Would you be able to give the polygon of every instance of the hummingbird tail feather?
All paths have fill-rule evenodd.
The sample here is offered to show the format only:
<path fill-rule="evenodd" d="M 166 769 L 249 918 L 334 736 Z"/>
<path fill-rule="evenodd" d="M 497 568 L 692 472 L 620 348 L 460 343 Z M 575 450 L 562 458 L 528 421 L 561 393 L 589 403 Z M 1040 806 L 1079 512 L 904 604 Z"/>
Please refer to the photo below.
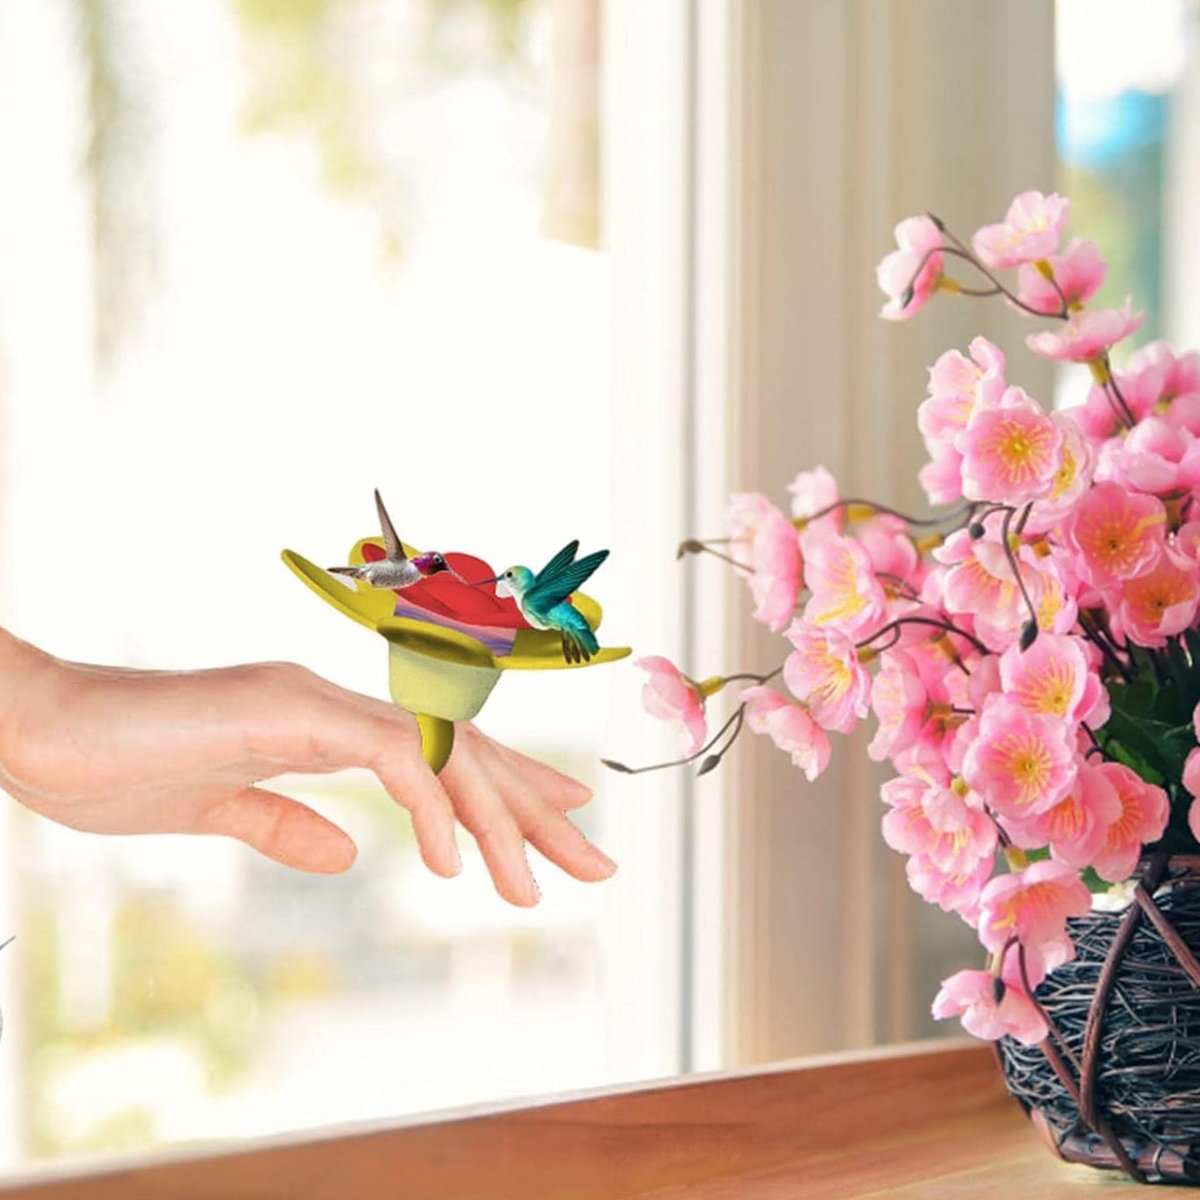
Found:
<path fill-rule="evenodd" d="M 577 621 L 572 621 L 562 631 L 563 652 L 565 660 L 572 663 L 589 662 L 594 654 L 599 650 L 599 644 L 594 634 L 583 618 L 579 616 Z"/>

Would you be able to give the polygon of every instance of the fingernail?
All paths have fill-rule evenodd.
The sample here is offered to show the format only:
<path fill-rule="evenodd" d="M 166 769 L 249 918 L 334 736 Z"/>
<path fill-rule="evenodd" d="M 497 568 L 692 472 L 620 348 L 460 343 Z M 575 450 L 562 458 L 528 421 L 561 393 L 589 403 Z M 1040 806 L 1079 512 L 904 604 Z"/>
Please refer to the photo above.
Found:
<path fill-rule="evenodd" d="M 609 877 L 617 872 L 619 865 L 602 851 L 597 848 L 593 847 L 594 858 L 605 869 L 605 877 Z"/>

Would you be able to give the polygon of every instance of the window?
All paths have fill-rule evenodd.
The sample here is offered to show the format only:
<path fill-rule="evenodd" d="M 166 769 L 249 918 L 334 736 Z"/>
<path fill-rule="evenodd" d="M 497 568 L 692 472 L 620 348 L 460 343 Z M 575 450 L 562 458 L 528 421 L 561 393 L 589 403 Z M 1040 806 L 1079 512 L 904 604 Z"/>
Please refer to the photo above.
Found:
<path fill-rule="evenodd" d="M 1194 196 L 1196 79 L 1200 66 L 1200 9 L 1186 0 L 1156 0 L 1135 10 L 1118 3 L 1088 3 L 1084 0 L 1059 0 L 1057 15 L 1057 135 L 1061 189 L 1072 199 L 1075 224 L 1100 244 L 1110 267 L 1101 300 L 1116 307 L 1130 294 L 1136 310 L 1145 310 L 1148 319 L 1131 344 L 1140 345 L 1161 338 L 1196 338 L 1197 326 L 1190 284 L 1197 251 L 1187 199 Z"/>
<path fill-rule="evenodd" d="M 333 563 L 375 525 L 370 489 L 379 486 L 404 537 L 507 561 L 544 560 L 571 537 L 615 552 L 596 589 L 609 609 L 605 638 L 669 651 L 678 591 L 667 570 L 678 529 L 677 394 L 661 390 L 646 421 L 645 378 L 659 360 L 652 322 L 632 352 L 612 329 L 632 310 L 679 303 L 632 289 L 631 211 L 602 222 L 600 198 L 629 192 L 626 155 L 639 155 L 635 108 L 600 82 L 638 39 L 620 22 L 602 36 L 599 0 L 235 0 L 179 6 L 109 2 L 5 5 L 0 15 L 0 364 L 4 404 L 3 623 L 64 657 L 150 667 L 193 667 L 272 658 L 297 659 L 346 686 L 385 695 L 385 648 L 314 601 L 277 560 L 284 545 Z M 447 884 L 421 870 L 405 818 L 366 775 L 283 783 L 349 829 L 361 846 L 355 869 L 337 879 L 296 876 L 233 844 L 171 838 L 106 840 L 55 827 L 10 804 L 3 809 L 1 927 L 19 936 L 1 960 L 0 1147 L 4 1163 L 249 1135 L 670 1073 L 678 1067 L 678 805 L 671 785 L 606 787 L 595 754 L 615 745 L 651 757 L 665 749 L 633 714 L 639 684 L 630 668 L 504 680 L 480 722 L 492 733 L 598 786 L 580 821 L 626 868 L 609 886 L 589 889 L 535 864 L 545 900 L 530 914 L 503 905 L 464 839 L 465 877 Z M 642 210 L 670 188 L 643 177 Z M 658 572 L 637 582 L 643 544 Z"/>

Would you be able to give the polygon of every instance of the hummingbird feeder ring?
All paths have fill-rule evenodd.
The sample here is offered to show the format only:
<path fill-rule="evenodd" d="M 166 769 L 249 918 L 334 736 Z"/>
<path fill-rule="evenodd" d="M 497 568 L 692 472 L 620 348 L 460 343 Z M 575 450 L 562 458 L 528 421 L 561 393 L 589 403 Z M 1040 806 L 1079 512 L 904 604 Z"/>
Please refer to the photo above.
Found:
<path fill-rule="evenodd" d="M 485 579 L 496 574 L 488 564 L 470 555 L 450 553 L 445 556 L 450 569 L 400 591 L 372 586 L 361 579 L 349 583 L 291 550 L 282 551 L 283 561 L 303 583 L 344 615 L 377 632 L 387 641 L 389 692 L 394 703 L 414 715 L 419 725 L 424 758 L 435 773 L 440 772 L 453 750 L 455 722 L 474 718 L 482 709 L 503 671 L 577 669 L 618 660 L 631 654 L 630 647 L 602 647 L 586 661 L 567 661 L 559 632 L 531 628 L 512 601 L 464 582 Z M 387 553 L 379 538 L 366 538 L 356 543 L 349 560 L 356 565 L 381 560 Z M 599 626 L 603 611 L 592 598 L 577 592 L 570 601 L 593 631 Z M 410 557 L 418 552 L 405 545 Z"/>

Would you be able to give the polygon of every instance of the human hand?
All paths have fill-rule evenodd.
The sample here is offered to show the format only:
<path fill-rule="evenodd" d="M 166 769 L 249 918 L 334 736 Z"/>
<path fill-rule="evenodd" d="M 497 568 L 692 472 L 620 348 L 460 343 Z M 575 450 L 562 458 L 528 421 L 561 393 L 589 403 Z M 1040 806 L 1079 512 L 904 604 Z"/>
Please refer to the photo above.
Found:
<path fill-rule="evenodd" d="M 350 767 L 368 767 L 411 817 L 423 860 L 437 875 L 453 876 L 462 868 L 455 840 L 455 818 L 475 837 L 500 896 L 517 905 L 535 905 L 539 895 L 524 854 L 526 841 L 577 879 L 592 881 L 609 877 L 616 866 L 563 815 L 591 797 L 585 786 L 490 739 L 470 724 L 459 724 L 452 758 L 440 776 L 433 775 L 421 755 L 419 731 L 413 716 L 388 703 L 342 689 L 296 664 L 273 663 L 191 672 L 145 671 L 62 662 L 4 634 L 0 656 L 0 786 L 40 815 L 73 828 L 107 834 L 158 833 L 218 834 L 234 837 L 290 868 L 337 873 L 351 866 L 357 850 L 347 833 L 301 803 L 255 784 L 285 772 L 327 773 Z"/>

